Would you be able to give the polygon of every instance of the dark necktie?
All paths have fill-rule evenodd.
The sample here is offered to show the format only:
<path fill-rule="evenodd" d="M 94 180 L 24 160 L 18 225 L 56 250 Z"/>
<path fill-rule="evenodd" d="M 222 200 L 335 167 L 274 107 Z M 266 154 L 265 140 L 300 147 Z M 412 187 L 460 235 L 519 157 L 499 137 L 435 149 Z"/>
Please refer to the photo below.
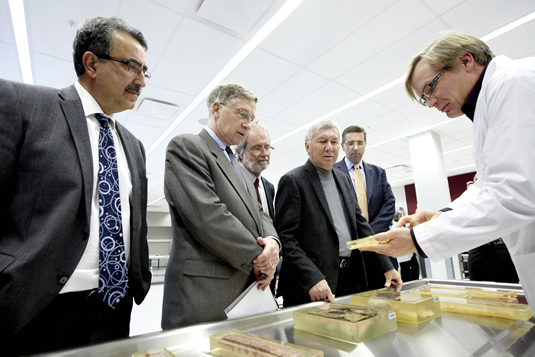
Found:
<path fill-rule="evenodd" d="M 254 185 L 256 192 L 258 202 L 262 205 L 261 197 L 259 193 L 259 178 L 256 178 L 254 182 Z"/>
<path fill-rule="evenodd" d="M 108 118 L 100 114 L 94 114 L 101 126 L 99 136 L 99 158 L 98 181 L 99 205 L 99 277 L 98 296 L 110 307 L 115 308 L 128 291 L 128 280 L 126 262 L 126 256 L 122 232 L 121 205 L 119 190 L 119 179 L 116 152 L 112 134 L 108 122 Z"/>
<path fill-rule="evenodd" d="M 225 149 L 226 153 L 227 153 L 230 160 L 234 168 L 241 180 L 244 185 L 246 186 L 245 181 L 240 170 L 239 165 L 236 160 L 234 154 L 232 150 L 228 145 Z"/>

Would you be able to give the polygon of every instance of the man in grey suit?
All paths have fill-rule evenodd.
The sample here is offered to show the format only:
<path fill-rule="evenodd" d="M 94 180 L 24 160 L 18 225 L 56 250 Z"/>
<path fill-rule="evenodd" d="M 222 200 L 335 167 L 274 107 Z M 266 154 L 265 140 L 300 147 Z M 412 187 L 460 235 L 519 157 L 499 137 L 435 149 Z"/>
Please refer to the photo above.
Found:
<path fill-rule="evenodd" d="M 334 295 L 343 296 L 382 286 L 388 287 L 392 285 L 399 291 L 402 285 L 401 278 L 386 256 L 361 254 L 359 250 L 350 251 L 345 244 L 350 240 L 366 237 L 374 234 L 366 219 L 362 216 L 349 177 L 332 167 L 336 161 L 340 147 L 340 134 L 337 124 L 327 118 L 311 125 L 307 130 L 305 138 L 305 147 L 310 158 L 304 165 L 289 172 L 282 177 L 277 190 L 275 226 L 283 244 L 283 261 L 277 295 L 282 295 L 284 307 L 327 299 L 333 303 Z M 372 274 L 375 269 L 385 276 L 379 281 L 372 281 Z"/>
<path fill-rule="evenodd" d="M 341 145 L 346 155 L 342 160 L 334 164 L 333 167 L 343 172 L 351 177 L 352 184 L 355 188 L 355 174 L 359 174 L 362 176 L 365 189 L 362 200 L 366 200 L 365 216 L 374 232 L 379 233 L 389 231 L 395 212 L 395 198 L 390 185 L 387 180 L 386 171 L 380 167 L 363 161 L 363 157 L 366 149 L 367 141 L 367 134 L 364 128 L 356 125 L 352 125 L 343 130 L 342 137 L 342 141 Z M 396 258 L 389 258 L 396 270 L 399 266 Z M 362 204 L 359 200 L 359 205 L 362 210 Z"/>
<path fill-rule="evenodd" d="M 60 90 L 0 80 L 0 238 L 0 344 L 4 355 L 28 354 L 89 344 L 128 336 L 133 299 L 140 304 L 149 290 L 151 277 L 148 264 L 148 249 L 146 237 L 146 212 L 147 188 L 144 150 L 142 144 L 125 128 L 113 119 L 113 114 L 133 107 L 150 74 L 146 71 L 145 58 L 146 42 L 141 32 L 117 18 L 92 18 L 81 23 L 75 37 L 73 54 L 78 80 L 73 86 Z M 122 238 L 119 246 L 117 266 L 123 285 L 101 286 L 104 280 L 99 264 L 99 247 L 107 236 L 100 223 L 102 183 L 99 172 L 105 170 L 99 158 L 99 142 L 102 131 L 115 150 L 116 158 L 111 165 L 110 175 L 118 179 L 119 185 L 114 187 L 115 221 L 113 227 Z M 114 287 L 123 289 L 112 299 L 104 295 Z"/>
<path fill-rule="evenodd" d="M 170 207 L 173 235 L 173 243 L 165 277 L 162 322 L 162 329 L 168 329 L 227 318 L 224 309 L 256 279 L 259 289 L 265 289 L 272 279 L 279 260 L 279 245 L 277 236 L 271 220 L 258 203 L 252 181 L 245 178 L 247 173 L 237 162 L 230 146 L 239 144 L 248 132 L 254 119 L 257 99 L 250 90 L 238 84 L 226 84 L 215 87 L 208 97 L 209 123 L 198 135 L 186 134 L 175 137 L 168 145 L 165 172 L 165 195 Z"/>

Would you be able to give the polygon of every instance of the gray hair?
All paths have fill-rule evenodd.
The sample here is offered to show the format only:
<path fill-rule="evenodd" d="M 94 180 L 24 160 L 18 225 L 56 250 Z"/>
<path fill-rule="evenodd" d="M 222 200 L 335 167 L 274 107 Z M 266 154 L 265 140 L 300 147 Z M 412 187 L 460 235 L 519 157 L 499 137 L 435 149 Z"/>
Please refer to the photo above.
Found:
<path fill-rule="evenodd" d="M 269 133 L 267 127 L 255 121 L 251 123 L 251 128 L 247 133 L 243 140 L 242 141 L 239 145 L 234 146 L 234 148 L 238 154 L 238 162 L 241 162 L 241 158 L 240 154 L 243 153 L 247 145 L 247 141 L 249 136 L 249 134 L 254 127 L 258 128 L 262 130 L 267 134 L 268 138 L 270 138 Z"/>
<path fill-rule="evenodd" d="M 257 104 L 258 99 L 252 91 L 245 87 L 239 84 L 233 83 L 228 83 L 226 84 L 221 84 L 217 86 L 212 90 L 208 96 L 206 103 L 209 110 L 209 114 L 211 114 L 211 110 L 213 103 L 218 102 L 227 105 L 232 99 L 237 98 L 245 98 L 253 101 Z"/>
<path fill-rule="evenodd" d="M 110 55 L 112 44 L 112 36 L 115 31 L 123 32 L 131 36 L 138 41 L 144 50 L 147 51 L 148 47 L 142 32 L 138 30 L 121 19 L 114 17 L 108 18 L 98 17 L 94 17 L 82 21 L 79 25 L 73 43 L 73 58 L 76 74 L 79 77 L 85 73 L 85 68 L 83 62 L 83 56 L 85 52 L 89 51 L 97 55 Z"/>
<path fill-rule="evenodd" d="M 338 139 L 340 139 L 340 130 L 338 124 L 331 119 L 328 118 L 313 122 L 306 130 L 305 137 L 305 142 L 309 144 L 310 144 L 312 139 L 314 135 L 318 130 L 334 128 L 337 130 L 338 134 Z"/>

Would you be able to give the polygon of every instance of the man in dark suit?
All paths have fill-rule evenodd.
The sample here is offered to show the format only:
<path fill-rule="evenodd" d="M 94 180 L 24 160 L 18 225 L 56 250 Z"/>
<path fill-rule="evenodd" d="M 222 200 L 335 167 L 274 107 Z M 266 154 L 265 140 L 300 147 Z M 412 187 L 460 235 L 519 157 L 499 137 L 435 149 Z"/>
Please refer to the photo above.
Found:
<path fill-rule="evenodd" d="M 210 113 L 208 125 L 197 135 L 186 134 L 175 137 L 168 145 L 165 172 L 165 195 L 170 207 L 173 235 L 173 243 L 165 277 L 162 320 L 162 329 L 168 329 L 227 318 L 224 309 L 254 281 L 258 281 L 258 288 L 265 290 L 273 277 L 279 260 L 279 244 L 276 232 L 268 215 L 264 213 L 257 199 L 252 181 L 245 178 L 248 173 L 237 162 L 230 146 L 239 144 L 248 132 L 254 119 L 257 99 L 250 90 L 238 84 L 224 84 L 214 88 L 206 100 Z"/>
<path fill-rule="evenodd" d="M 352 184 L 356 189 L 355 180 L 355 175 L 358 174 L 362 176 L 365 190 L 362 190 L 366 197 L 359 198 L 357 189 L 357 198 L 364 215 L 375 233 L 385 232 L 389 230 L 395 213 L 395 198 L 392 192 L 391 187 L 387 180 L 386 173 L 384 169 L 378 166 L 367 163 L 362 160 L 365 152 L 367 141 L 367 134 L 364 128 L 354 125 L 346 128 L 342 134 L 342 141 L 341 145 L 346 155 L 346 157 L 332 166 L 343 172 L 351 177 Z M 398 269 L 398 263 L 396 258 L 390 258 L 395 269 Z M 365 204 L 360 200 L 366 200 Z M 356 169 L 354 165 L 358 165 Z"/>
<path fill-rule="evenodd" d="M 337 125 L 332 120 L 326 119 L 315 123 L 308 128 L 305 138 L 305 147 L 310 158 L 304 165 L 285 174 L 280 180 L 275 201 L 276 207 L 275 226 L 283 244 L 283 261 L 279 285 L 278 295 L 283 295 L 284 307 L 327 299 L 334 301 L 334 294 L 341 296 L 355 293 L 378 287 L 396 285 L 398 292 L 402 285 L 401 278 L 386 256 L 361 254 L 358 250 L 350 251 L 345 244 L 351 240 L 373 235 L 373 231 L 361 213 L 349 177 L 338 170 L 333 170 L 332 166 L 336 161 L 340 147 L 340 133 Z M 372 274 L 376 269 L 385 276 L 380 281 Z"/>
<path fill-rule="evenodd" d="M 73 86 L 60 90 L 0 80 L 0 243 L 0 344 L 4 355 L 19 355 L 91 344 L 106 340 L 128 337 L 132 302 L 141 303 L 149 290 L 151 277 L 149 270 L 146 219 L 147 187 L 144 150 L 142 144 L 125 128 L 113 119 L 113 114 L 133 108 L 141 90 L 150 76 L 146 71 L 145 58 L 146 43 L 142 33 L 118 18 L 92 18 L 81 23 L 75 37 L 73 54 L 78 80 Z M 113 240 L 117 271 L 106 274 L 106 267 L 99 265 L 99 247 Z M 98 172 L 107 172 L 115 181 L 110 190 L 104 190 L 105 177 L 101 178 Z M 112 152 L 109 163 L 104 164 L 99 157 L 104 148 Z M 111 226 L 99 225 L 104 218 L 99 212 L 110 212 Z M 112 206 L 99 205 L 107 199 L 114 201 Z M 106 280 L 117 276 L 117 281 L 105 286 Z M 105 147 L 98 141 L 107 141 Z"/>
<path fill-rule="evenodd" d="M 238 156 L 238 160 L 248 173 L 247 177 L 251 179 L 255 187 L 256 191 L 257 199 L 262 206 L 264 212 L 269 212 L 269 216 L 274 220 L 274 202 L 275 192 L 274 185 L 260 174 L 269 167 L 270 161 L 270 154 L 272 149 L 269 134 L 266 127 L 257 122 L 253 122 L 250 130 L 242 142 L 234 148 Z M 277 278 L 280 271 L 281 261 L 279 261 L 275 277 L 270 284 L 270 289 L 274 295 L 276 291 Z"/>

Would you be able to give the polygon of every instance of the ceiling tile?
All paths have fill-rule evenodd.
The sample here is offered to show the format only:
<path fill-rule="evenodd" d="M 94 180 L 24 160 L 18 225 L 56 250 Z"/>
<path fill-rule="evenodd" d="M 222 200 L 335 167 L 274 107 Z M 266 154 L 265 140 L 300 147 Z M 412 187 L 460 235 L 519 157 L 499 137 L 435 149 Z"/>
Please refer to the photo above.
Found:
<path fill-rule="evenodd" d="M 336 43 L 367 22 L 393 1 L 370 2 L 364 0 L 348 1 L 307 0 L 303 2 L 298 9 L 267 38 L 260 46 L 266 50 L 299 65 L 304 66 L 324 53 Z"/>
<path fill-rule="evenodd" d="M 359 97 L 356 93 L 333 82 L 330 82 L 307 96 L 288 108 L 274 116 L 275 119 L 286 121 L 299 125 L 304 125 L 322 116 Z"/>
<path fill-rule="evenodd" d="M 293 76 L 290 77 L 278 87 L 265 96 L 259 99 L 258 108 L 259 113 L 268 117 L 272 117 L 308 95 L 327 83 L 328 80 L 304 69 Z"/>
<path fill-rule="evenodd" d="M 32 58 L 33 66 L 32 64 L 34 82 L 35 84 L 44 85 L 60 89 L 71 85 L 77 81 L 77 77 L 72 60 L 67 60 L 51 56 L 36 52 Z"/>
<path fill-rule="evenodd" d="M 243 41 L 237 39 L 227 34 L 216 30 L 206 25 L 190 19 L 186 18 L 173 36 L 152 74 L 151 82 L 159 86 L 195 96 L 201 91 L 204 87 L 225 65 L 243 45 Z"/>
<path fill-rule="evenodd" d="M 260 49 L 256 49 L 233 71 L 225 78 L 224 83 L 238 83 L 243 85 L 253 91 L 260 100 L 260 105 L 264 96 L 279 86 L 289 78 L 296 74 L 301 69 L 298 66 L 266 51 Z"/>
<path fill-rule="evenodd" d="M 164 130 L 164 129 L 158 127 L 147 125 L 132 122 L 128 121 L 127 127 L 143 144 L 147 148 L 149 147 Z"/>
<path fill-rule="evenodd" d="M 183 13 L 186 11 L 187 7 L 190 2 L 190 0 L 151 0 L 169 8 L 175 11 Z"/>
<path fill-rule="evenodd" d="M 12 24 L 10 12 L 9 0 L 0 0 L 0 43 L 2 42 L 6 44 L 15 44 L 15 39 Z"/>
<path fill-rule="evenodd" d="M 16 46 L 0 42 L 0 58 L 1 62 L 0 71 L 0 78 L 17 81 L 22 81 L 22 76 L 20 68 Z"/>
<path fill-rule="evenodd" d="M 30 30 L 28 34 L 30 45 L 34 51 L 53 56 L 66 60 L 72 60 L 72 45 L 76 30 L 76 25 L 72 26 L 69 21 L 74 21 L 77 25 L 83 20 L 90 17 L 98 16 L 107 17 L 116 16 L 120 1 L 116 0 L 94 0 L 90 2 L 84 2 L 65 0 L 55 0 L 52 5 L 49 1 L 33 0 L 27 0 L 25 8 L 27 12 L 26 16 L 29 22 L 28 26 Z"/>
<path fill-rule="evenodd" d="M 534 55 L 535 51 L 535 41 L 523 41 L 521 46 L 518 45 L 519 39 L 531 38 L 535 32 L 535 21 L 531 21 L 503 35 L 493 39 L 487 42 L 495 55 L 505 55 L 513 59 L 518 59 Z"/>
<path fill-rule="evenodd" d="M 123 19 L 133 26 L 137 28 L 143 33 L 148 45 L 148 49 L 146 55 L 146 60 L 149 72 L 153 73 L 159 65 L 159 61 L 166 50 L 172 36 L 181 23 L 183 16 L 180 14 L 152 1 L 142 0 L 128 0 L 127 4 L 121 6 L 117 16 Z M 157 19 L 158 26 L 147 26 L 147 19 Z M 151 81 L 155 80 L 152 77 Z"/>
<path fill-rule="evenodd" d="M 432 9 L 433 12 L 439 15 L 445 12 L 461 3 L 466 0 L 423 0 L 423 1 L 428 7 Z"/>
<path fill-rule="evenodd" d="M 481 37 L 529 13 L 535 11 L 535 1 L 511 0 L 506 1 L 498 0 L 467 0 L 440 16 L 452 29 L 465 31 L 475 36 Z M 476 16 L 478 21 L 473 21 Z"/>
<path fill-rule="evenodd" d="M 346 38 L 315 61 L 310 64 L 307 68 L 330 79 L 334 79 L 358 65 L 366 62 L 371 58 L 392 46 L 398 47 L 404 51 L 410 51 L 414 53 L 410 47 L 396 46 L 397 42 L 419 27 L 433 19 L 434 15 L 417 0 L 403 0 L 397 2 L 380 13 L 360 28 L 354 33 Z M 392 81 L 404 73 L 399 74 L 391 78 Z M 395 58 L 399 59 L 399 51 Z"/>

